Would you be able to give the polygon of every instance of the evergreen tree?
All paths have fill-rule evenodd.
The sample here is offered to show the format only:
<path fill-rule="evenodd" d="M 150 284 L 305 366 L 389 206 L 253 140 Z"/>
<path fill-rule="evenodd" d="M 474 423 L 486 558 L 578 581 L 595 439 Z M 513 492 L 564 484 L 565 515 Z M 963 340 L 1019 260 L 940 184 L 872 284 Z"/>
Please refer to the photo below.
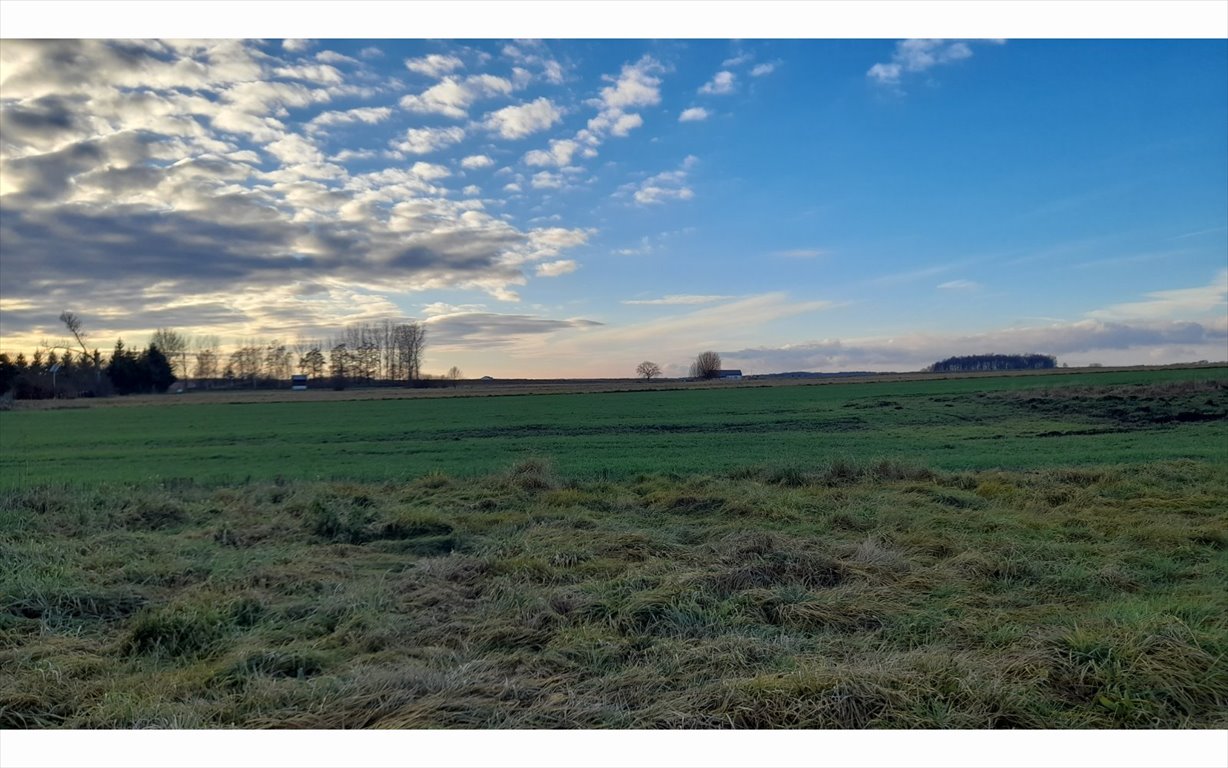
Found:
<path fill-rule="evenodd" d="M 143 375 L 137 357 L 132 351 L 125 348 L 122 339 L 119 339 L 113 351 L 110 360 L 105 368 L 105 372 L 117 394 L 124 395 L 141 391 Z"/>
<path fill-rule="evenodd" d="M 0 353 L 0 394 L 7 393 L 12 386 L 19 372 L 17 365 L 11 360 L 7 354 Z"/>
<path fill-rule="evenodd" d="M 142 375 L 142 391 L 164 393 L 177 378 L 174 374 L 169 360 L 156 345 L 151 344 L 141 355 L 138 360 Z"/>

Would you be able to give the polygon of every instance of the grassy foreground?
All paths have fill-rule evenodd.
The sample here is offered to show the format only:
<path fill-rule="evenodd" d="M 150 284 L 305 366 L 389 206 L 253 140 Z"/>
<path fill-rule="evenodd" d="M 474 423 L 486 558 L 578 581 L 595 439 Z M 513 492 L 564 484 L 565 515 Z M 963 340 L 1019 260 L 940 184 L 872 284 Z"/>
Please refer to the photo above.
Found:
<path fill-rule="evenodd" d="M 649 473 L 612 480 L 560 478 L 544 461 L 526 461 L 478 478 L 431 473 L 407 482 L 253 482 L 235 485 L 27 486 L 0 493 L 0 727 L 623 728 L 641 727 L 976 728 L 1228 727 L 1228 469 L 1223 462 L 1181 460 L 1083 468 L 948 471 L 892 461 L 844 460 L 767 466 L 704 474 Z"/>

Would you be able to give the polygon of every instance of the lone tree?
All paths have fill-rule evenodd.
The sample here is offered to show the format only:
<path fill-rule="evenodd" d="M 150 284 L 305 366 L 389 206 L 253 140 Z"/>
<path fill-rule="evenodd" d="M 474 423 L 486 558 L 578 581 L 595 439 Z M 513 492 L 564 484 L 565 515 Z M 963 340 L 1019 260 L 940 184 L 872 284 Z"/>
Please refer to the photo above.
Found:
<path fill-rule="evenodd" d="M 712 379 L 718 376 L 721 369 L 721 359 L 718 353 L 709 350 L 699 354 L 691 365 L 690 370 L 690 378 L 707 379 Z"/>
<path fill-rule="evenodd" d="M 81 318 L 71 311 L 65 310 L 60 314 L 59 318 L 65 325 L 81 347 L 85 356 L 93 363 L 96 384 L 100 384 L 102 371 L 101 356 L 96 348 L 91 355 L 83 340 L 86 336 Z"/>
<path fill-rule="evenodd" d="M 649 361 L 644 361 L 637 366 L 636 371 L 637 375 L 648 381 L 657 376 L 661 376 L 661 369 L 656 363 Z"/>
<path fill-rule="evenodd" d="M 460 379 L 463 378 L 463 373 L 457 366 L 453 366 L 446 372 L 446 378 L 451 381 L 451 385 L 455 387 Z"/>

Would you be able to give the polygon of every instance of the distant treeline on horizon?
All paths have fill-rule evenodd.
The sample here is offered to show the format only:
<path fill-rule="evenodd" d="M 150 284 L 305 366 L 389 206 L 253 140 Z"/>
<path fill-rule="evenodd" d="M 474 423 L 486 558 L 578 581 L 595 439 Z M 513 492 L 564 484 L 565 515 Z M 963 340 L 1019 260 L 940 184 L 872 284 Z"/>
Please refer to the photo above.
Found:
<path fill-rule="evenodd" d="M 73 355 L 69 350 L 36 351 L 28 361 L 22 353 L 14 359 L 0 353 L 0 394 L 27 400 L 54 397 L 99 396 L 137 392 L 165 392 L 172 381 L 193 381 L 188 385 L 207 388 L 245 386 L 279 387 L 289 382 L 291 371 L 296 368 L 318 382 L 339 388 L 347 385 L 386 386 L 421 386 L 435 384 L 417 370 L 426 338 L 421 326 L 415 323 L 387 323 L 383 326 L 360 324 L 346 328 L 340 338 L 299 344 L 296 356 L 290 346 L 275 341 L 262 347 L 250 343 L 233 351 L 228 361 L 220 354 L 215 340 L 190 353 L 184 336 L 161 330 L 154 341 L 168 342 L 172 354 L 163 354 L 154 342 L 145 351 L 127 350 L 120 341 L 109 358 L 98 353 Z M 1039 370 L 1058 368 L 1055 355 L 1029 354 L 989 354 L 954 356 L 936 362 L 920 370 L 934 373 Z M 793 371 L 748 375 L 750 380 L 876 376 L 883 372 L 857 371 L 825 372 Z M 189 354 L 198 358 L 194 377 L 185 376 Z M 455 367 L 449 374 L 453 387 L 462 374 Z"/>
<path fill-rule="evenodd" d="M 965 372 L 1050 369 L 1058 367 L 1056 357 L 1050 355 L 1032 354 L 1017 354 L 1013 355 L 997 354 L 954 356 L 939 361 L 922 370 L 933 372 Z"/>

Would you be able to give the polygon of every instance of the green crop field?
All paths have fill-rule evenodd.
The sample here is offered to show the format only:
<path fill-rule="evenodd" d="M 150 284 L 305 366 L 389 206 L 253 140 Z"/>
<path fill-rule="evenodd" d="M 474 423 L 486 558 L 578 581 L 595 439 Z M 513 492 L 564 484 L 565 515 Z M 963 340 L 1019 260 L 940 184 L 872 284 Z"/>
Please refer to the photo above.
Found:
<path fill-rule="evenodd" d="M 0 728 L 668 728 L 1228 728 L 1228 368 L 587 394 L 247 403 L 201 402 L 0 412 Z"/>
<path fill-rule="evenodd" d="M 258 478 L 408 480 L 434 470 L 463 475 L 485 474 L 527 457 L 547 457 L 568 477 L 628 477 L 641 472 L 721 472 L 748 465 L 810 463 L 836 458 L 902 457 L 942 469 L 1017 468 L 1143 461 L 1167 458 L 1228 459 L 1228 427 L 1222 390 L 1161 393 L 1154 403 L 1149 393 L 1098 391 L 1106 387 L 1225 381 L 1228 369 L 1200 369 L 853 384 L 492 397 L 145 406 L 138 408 L 91 408 L 0 413 L 0 488 L 47 482 L 142 482 L 190 479 L 199 482 L 232 482 Z"/>

